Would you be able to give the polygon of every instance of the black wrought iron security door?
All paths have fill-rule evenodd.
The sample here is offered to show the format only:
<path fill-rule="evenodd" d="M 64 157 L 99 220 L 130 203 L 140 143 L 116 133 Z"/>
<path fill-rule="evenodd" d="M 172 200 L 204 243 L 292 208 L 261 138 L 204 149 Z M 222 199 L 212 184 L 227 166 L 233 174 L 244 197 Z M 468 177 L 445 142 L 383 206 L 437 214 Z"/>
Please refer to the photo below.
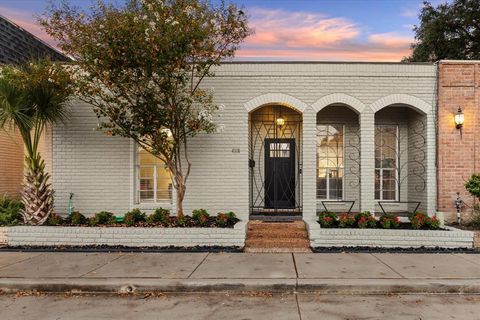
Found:
<path fill-rule="evenodd" d="M 265 139 L 265 208 L 270 209 L 290 209 L 295 208 L 295 139 Z"/>

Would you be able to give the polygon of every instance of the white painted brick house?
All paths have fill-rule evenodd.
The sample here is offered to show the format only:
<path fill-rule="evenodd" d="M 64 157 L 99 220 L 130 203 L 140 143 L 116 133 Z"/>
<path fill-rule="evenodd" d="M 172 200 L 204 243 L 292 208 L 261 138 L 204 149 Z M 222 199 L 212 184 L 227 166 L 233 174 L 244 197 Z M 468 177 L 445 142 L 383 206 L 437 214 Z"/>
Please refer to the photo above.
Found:
<path fill-rule="evenodd" d="M 189 145 L 193 165 L 185 200 L 186 214 L 197 208 L 206 208 L 212 214 L 222 211 L 234 211 L 243 221 L 253 214 L 290 213 L 310 218 L 323 209 L 322 201 L 331 210 L 348 210 L 353 203 L 353 211 L 380 211 L 379 200 L 390 211 L 412 211 L 418 204 L 422 211 L 432 214 L 436 211 L 435 131 L 436 66 L 431 64 L 371 63 L 244 62 L 224 63 L 216 72 L 216 77 L 208 79 L 202 85 L 214 88 L 216 101 L 225 106 L 215 121 L 225 129 L 215 134 L 197 136 Z M 161 206 L 173 209 L 170 198 L 175 196 L 160 164 L 154 164 L 146 155 L 139 156 L 133 142 L 124 138 L 108 136 L 97 130 L 97 119 L 90 106 L 82 103 L 72 103 L 69 123 L 53 127 L 53 184 L 56 191 L 56 208 L 59 213 L 66 213 L 69 194 L 74 193 L 74 209 L 89 215 L 104 209 L 120 215 L 133 208 L 153 209 Z"/>

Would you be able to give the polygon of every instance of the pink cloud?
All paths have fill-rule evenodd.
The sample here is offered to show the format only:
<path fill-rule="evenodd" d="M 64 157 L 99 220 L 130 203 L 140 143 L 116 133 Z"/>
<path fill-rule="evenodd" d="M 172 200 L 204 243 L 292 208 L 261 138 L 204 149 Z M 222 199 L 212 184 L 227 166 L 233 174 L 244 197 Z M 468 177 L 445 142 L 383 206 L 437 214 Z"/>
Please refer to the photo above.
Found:
<path fill-rule="evenodd" d="M 382 34 L 373 34 L 368 37 L 369 42 L 374 43 L 372 44 L 382 45 L 391 48 L 404 48 L 409 46 L 412 42 L 412 38 L 400 35 L 398 35 L 394 33 L 384 33 Z"/>
<path fill-rule="evenodd" d="M 247 40 L 247 44 L 256 44 L 295 47 L 311 46 L 316 47 L 321 47 L 355 38 L 359 33 L 358 28 L 352 23 L 342 18 L 329 18 L 323 15 L 304 12 L 288 12 L 281 10 L 271 10 L 260 8 L 253 8 L 250 23 L 255 30 L 255 34 Z"/>
<path fill-rule="evenodd" d="M 261 60 L 275 59 L 288 60 L 342 60 L 365 61 L 398 61 L 410 54 L 410 44 L 413 39 L 393 32 L 364 35 L 360 26 L 342 17 L 330 17 L 318 13 L 296 12 L 258 8 L 251 8 L 250 13 L 250 24 L 254 29 L 256 33 L 247 39 L 236 55 L 238 59 Z"/>

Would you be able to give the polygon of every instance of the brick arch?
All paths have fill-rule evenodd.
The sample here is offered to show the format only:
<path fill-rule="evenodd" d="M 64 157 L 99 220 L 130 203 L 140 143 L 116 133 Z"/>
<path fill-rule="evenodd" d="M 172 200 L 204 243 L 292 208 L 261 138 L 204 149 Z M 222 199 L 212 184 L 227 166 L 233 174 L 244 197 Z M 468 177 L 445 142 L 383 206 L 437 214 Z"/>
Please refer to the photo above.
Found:
<path fill-rule="evenodd" d="M 296 98 L 292 96 L 286 94 L 280 93 L 267 93 L 269 94 L 264 94 L 256 97 L 250 100 L 244 104 L 245 109 L 249 112 L 253 111 L 259 107 L 268 104 L 273 104 L 278 103 L 278 104 L 287 106 L 301 113 L 307 108 L 307 104 Z"/>
<path fill-rule="evenodd" d="M 381 98 L 376 101 L 370 105 L 370 107 L 374 113 L 390 105 L 395 104 L 404 104 L 409 106 L 419 112 L 423 114 L 430 114 L 432 110 L 432 106 L 423 100 L 414 96 L 409 95 L 405 94 L 393 94 Z"/>
<path fill-rule="evenodd" d="M 333 93 L 335 94 L 330 94 L 323 97 L 319 99 L 312 105 L 313 109 L 317 112 L 321 111 L 324 108 L 332 104 L 339 103 L 347 105 L 347 106 L 358 114 L 359 114 L 364 110 L 366 106 L 362 102 L 355 98 L 349 95 L 342 93 Z"/>

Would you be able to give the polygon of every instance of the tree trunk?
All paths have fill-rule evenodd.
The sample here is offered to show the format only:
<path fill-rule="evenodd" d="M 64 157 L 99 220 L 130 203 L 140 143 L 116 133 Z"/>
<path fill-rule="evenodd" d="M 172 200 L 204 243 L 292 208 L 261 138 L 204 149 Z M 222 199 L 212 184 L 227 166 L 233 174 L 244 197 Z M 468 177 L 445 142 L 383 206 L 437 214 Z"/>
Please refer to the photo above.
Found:
<path fill-rule="evenodd" d="M 184 197 L 185 195 L 186 187 L 183 181 L 181 183 L 177 182 L 176 195 L 176 204 L 177 218 L 182 218 L 184 217 L 183 204 Z"/>
<path fill-rule="evenodd" d="M 45 171 L 45 163 L 38 154 L 32 158 L 26 158 L 26 162 L 23 187 L 22 192 L 22 201 L 24 205 L 24 209 L 21 212 L 25 222 L 30 225 L 41 225 L 48 219 L 53 210 L 54 200 L 53 195 L 53 191 L 49 182 L 49 175 Z"/>

